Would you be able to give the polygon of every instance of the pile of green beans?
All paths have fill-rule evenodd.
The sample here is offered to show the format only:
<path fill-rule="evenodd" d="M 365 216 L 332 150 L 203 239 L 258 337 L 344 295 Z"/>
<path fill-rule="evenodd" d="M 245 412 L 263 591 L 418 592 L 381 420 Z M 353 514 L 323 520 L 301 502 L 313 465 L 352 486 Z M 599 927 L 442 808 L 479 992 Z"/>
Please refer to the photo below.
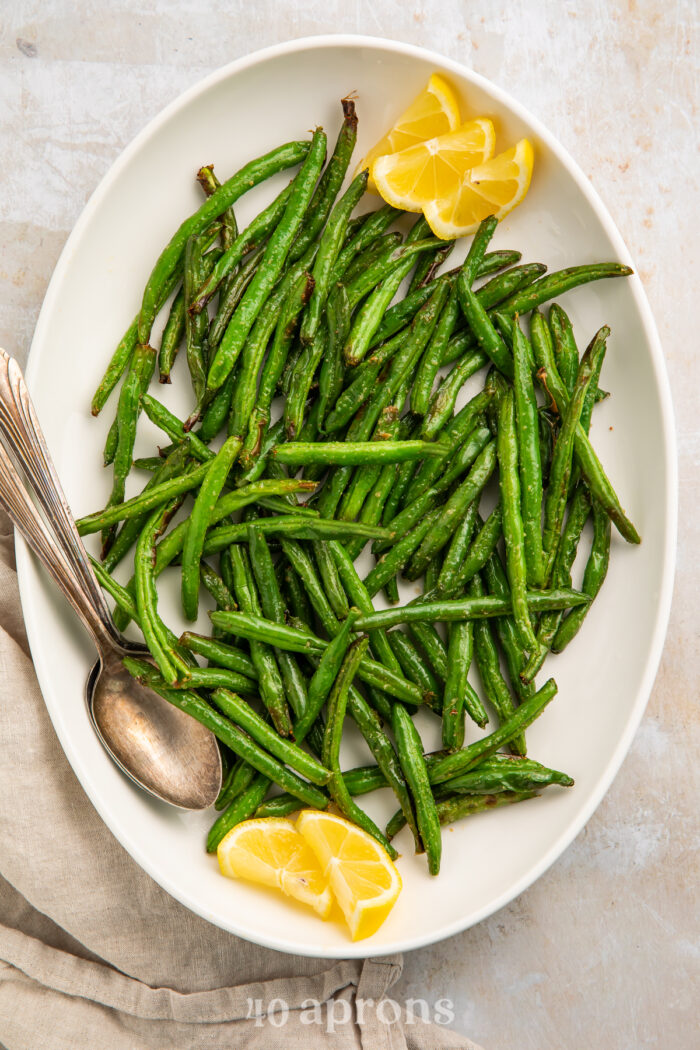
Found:
<path fill-rule="evenodd" d="M 220 183 L 210 164 L 197 173 L 206 198 L 164 247 L 148 280 L 140 310 L 113 354 L 91 404 L 97 416 L 122 381 L 104 458 L 115 474 L 108 505 L 77 522 L 81 535 L 102 533 L 102 562 L 92 559 L 100 582 L 115 602 L 115 620 L 122 629 L 131 619 L 141 629 L 154 661 L 124 660 L 129 671 L 212 730 L 220 743 L 225 775 L 206 849 L 213 852 L 231 827 L 252 816 L 278 816 L 333 805 L 396 856 L 391 838 L 407 825 L 433 876 L 440 870 L 443 824 L 573 784 L 571 777 L 527 757 L 526 729 L 558 692 L 551 677 L 538 689 L 535 679 L 550 653 L 560 653 L 579 632 L 607 573 L 613 526 L 631 544 L 640 541 L 590 441 L 591 420 L 610 331 L 603 325 L 580 355 L 571 321 L 555 298 L 586 282 L 630 274 L 618 262 L 576 266 L 554 273 L 510 250 L 487 251 L 498 224 L 492 216 L 480 223 L 461 266 L 440 273 L 455 244 L 433 238 L 424 218 L 407 217 L 388 205 L 351 217 L 364 196 L 367 172 L 348 178 L 357 131 L 355 104 L 342 99 L 343 123 L 326 164 L 326 133 L 279 146 Z M 292 181 L 242 230 L 236 221 L 235 202 L 249 189 L 286 170 Z M 184 619 L 200 625 L 176 638 L 159 609 L 157 581 L 163 573 L 178 574 Z M 161 383 L 186 384 L 191 409 L 183 421 L 149 390 L 157 362 Z M 358 797 L 379 790 L 393 793 L 398 810 L 383 831 L 358 803 Z M 348 723 L 363 737 L 374 763 L 344 771 L 341 748 Z M 170 444 L 132 462 L 140 425 L 154 425 Z M 152 473 L 140 492 L 126 496 L 132 467 Z M 436 719 L 442 751 L 427 753 L 424 727 Z M 398 578 L 423 584 L 400 606 Z M 131 558 L 133 569 L 126 585 L 111 574 Z M 383 590 L 392 608 L 373 604 Z M 151 340 L 162 315 L 160 347 Z"/>

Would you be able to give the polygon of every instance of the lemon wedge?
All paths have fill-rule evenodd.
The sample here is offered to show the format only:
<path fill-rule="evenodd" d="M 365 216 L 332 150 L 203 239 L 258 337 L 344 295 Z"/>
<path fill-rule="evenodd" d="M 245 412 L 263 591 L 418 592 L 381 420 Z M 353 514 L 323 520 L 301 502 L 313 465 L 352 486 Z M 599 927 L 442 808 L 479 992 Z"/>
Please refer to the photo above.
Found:
<path fill-rule="evenodd" d="M 330 813 L 309 809 L 302 811 L 296 823 L 296 827 L 313 852 L 324 876 L 329 882 L 334 895 L 342 911 L 354 941 L 366 938 L 376 932 L 389 915 L 401 891 L 402 883 L 398 870 L 381 845 L 367 833 L 343 818 Z"/>
<path fill-rule="evenodd" d="M 495 134 L 492 121 L 481 118 L 466 123 L 456 130 L 427 140 L 393 154 L 381 156 L 374 161 L 371 171 L 377 190 L 388 203 L 397 208 L 413 212 L 423 211 L 427 204 L 435 200 L 451 199 L 458 193 L 466 172 L 476 165 L 480 165 L 493 156 L 495 145 Z"/>
<path fill-rule="evenodd" d="M 493 214 L 499 221 L 517 206 L 525 197 L 531 181 L 534 158 L 532 144 L 526 139 L 522 139 L 512 148 L 465 171 L 460 184 L 455 191 L 443 195 L 437 194 L 424 202 L 423 211 L 433 233 L 439 238 L 450 239 L 474 233 L 483 219 Z"/>
<path fill-rule="evenodd" d="M 461 123 L 457 99 L 450 85 L 439 74 L 433 74 L 425 88 L 401 115 L 391 129 L 370 151 L 364 158 L 357 170 L 369 169 L 377 157 L 403 150 L 417 143 L 456 129 Z M 370 178 L 369 189 L 375 189 Z"/>
<path fill-rule="evenodd" d="M 265 886 L 277 888 L 288 896 L 309 906 L 323 919 L 328 919 L 334 899 L 327 878 L 323 873 L 314 852 L 291 820 L 271 817 L 244 821 L 233 828 L 218 845 L 217 854 L 221 873 L 232 878 L 242 878 Z"/>

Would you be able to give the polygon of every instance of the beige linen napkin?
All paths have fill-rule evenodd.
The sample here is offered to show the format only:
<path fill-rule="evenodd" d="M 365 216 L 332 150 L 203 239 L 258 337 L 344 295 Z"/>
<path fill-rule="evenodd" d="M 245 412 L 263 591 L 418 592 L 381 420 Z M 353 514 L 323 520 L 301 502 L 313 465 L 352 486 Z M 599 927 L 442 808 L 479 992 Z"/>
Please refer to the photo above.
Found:
<path fill-rule="evenodd" d="M 0 510 L 0 1042 L 9 1050 L 226 1050 L 277 1048 L 308 1050 L 328 1046 L 369 1050 L 478 1050 L 469 1040 L 406 1013 L 388 994 L 401 973 L 401 956 L 335 963 L 274 953 L 229 935 L 184 909 L 137 866 L 104 826 L 72 772 L 55 735 L 40 694 L 28 650 L 17 589 L 11 525 Z"/>

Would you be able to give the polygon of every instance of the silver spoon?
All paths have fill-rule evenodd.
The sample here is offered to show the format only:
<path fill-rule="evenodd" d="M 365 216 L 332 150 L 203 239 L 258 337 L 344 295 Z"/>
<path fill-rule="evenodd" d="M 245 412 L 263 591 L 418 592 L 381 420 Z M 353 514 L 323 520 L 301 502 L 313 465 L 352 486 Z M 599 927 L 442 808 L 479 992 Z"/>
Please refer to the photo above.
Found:
<path fill-rule="evenodd" d="M 148 656 L 147 649 L 122 637 L 115 627 L 64 496 L 18 364 L 0 348 L 0 504 L 66 596 L 95 642 L 99 657 L 88 675 L 86 686 L 87 707 L 97 735 L 112 758 L 131 779 L 153 795 L 180 808 L 196 810 L 210 807 L 220 791 L 222 776 L 221 756 L 215 737 L 208 729 L 132 678 L 122 666 L 123 655 Z"/>

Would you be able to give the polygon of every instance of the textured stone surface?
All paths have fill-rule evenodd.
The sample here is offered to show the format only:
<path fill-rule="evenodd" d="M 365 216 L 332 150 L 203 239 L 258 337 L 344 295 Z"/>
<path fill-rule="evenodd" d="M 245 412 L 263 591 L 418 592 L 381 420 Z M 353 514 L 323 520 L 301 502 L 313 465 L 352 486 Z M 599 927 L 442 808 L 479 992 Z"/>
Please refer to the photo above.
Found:
<path fill-rule="evenodd" d="M 697 713 L 700 660 L 697 623 L 700 442 L 697 339 L 699 178 L 698 153 L 698 8 L 694 0 L 638 0 L 578 3 L 555 0 L 431 0 L 402 4 L 389 0 L 229 3 L 213 0 L 11 0 L 0 8 L 0 240 L 0 344 L 23 361 L 50 274 L 68 233 L 97 182 L 132 136 L 172 98 L 212 69 L 259 47 L 296 36 L 330 32 L 357 32 L 392 37 L 431 47 L 463 62 L 512 93 L 553 131 L 583 167 L 609 207 L 638 265 L 660 330 L 673 386 L 678 429 L 681 483 L 679 562 L 673 613 L 662 665 L 645 718 L 621 772 L 588 826 L 554 867 L 517 901 L 471 931 L 407 957 L 400 995 L 455 1000 L 455 1026 L 491 1050 L 604 1047 L 609 1050 L 697 1047 L 697 1005 L 692 1000 L 700 978 L 697 873 L 700 732 Z"/>

